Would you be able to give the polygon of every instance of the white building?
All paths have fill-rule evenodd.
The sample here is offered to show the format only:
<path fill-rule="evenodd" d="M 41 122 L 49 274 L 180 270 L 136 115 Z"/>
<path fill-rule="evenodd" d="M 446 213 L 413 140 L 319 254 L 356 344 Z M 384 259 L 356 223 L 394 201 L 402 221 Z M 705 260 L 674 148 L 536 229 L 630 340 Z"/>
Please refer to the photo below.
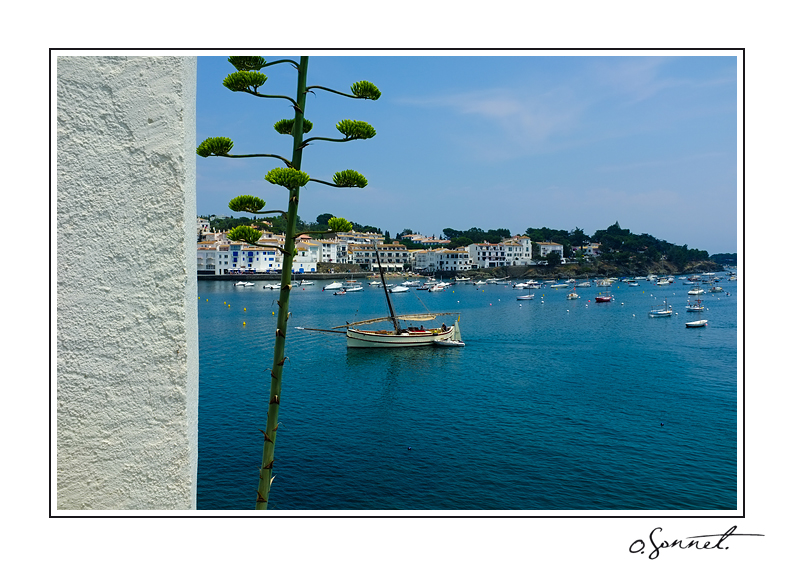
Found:
<path fill-rule="evenodd" d="M 580 246 L 572 246 L 571 248 L 573 253 L 581 251 L 585 256 L 589 256 L 596 257 L 599 253 L 600 243 L 591 243 L 586 245 Z"/>
<path fill-rule="evenodd" d="M 468 246 L 468 249 L 471 265 L 478 268 L 483 268 L 503 267 L 507 265 L 506 246 L 501 243 L 498 244 L 484 243 L 472 244 Z"/>
<path fill-rule="evenodd" d="M 394 242 L 389 244 L 378 244 L 378 253 L 383 271 L 402 271 L 406 265 L 410 265 L 410 255 L 405 245 Z M 374 270 L 378 269 L 374 244 L 370 243 L 362 243 L 360 244 L 349 244 L 348 249 L 348 258 L 350 263 L 358 264 L 366 270 Z"/>
<path fill-rule="evenodd" d="M 526 266 L 530 265 L 532 258 L 532 244 L 529 236 L 517 236 L 502 242 L 506 249 L 505 251 L 506 265 L 511 266 Z"/>
<path fill-rule="evenodd" d="M 436 271 L 449 272 L 466 271 L 472 269 L 472 263 L 468 251 L 464 248 L 454 249 L 456 250 L 438 249 L 429 251 L 430 256 L 436 267 Z"/>
<path fill-rule="evenodd" d="M 540 257 L 546 257 L 549 253 L 553 252 L 557 252 L 562 259 L 563 257 L 563 245 L 557 243 L 551 242 L 538 242 L 540 253 Z"/>
<path fill-rule="evenodd" d="M 414 250 L 411 262 L 412 270 L 416 272 L 434 272 L 435 270 L 431 263 L 430 250 Z"/>

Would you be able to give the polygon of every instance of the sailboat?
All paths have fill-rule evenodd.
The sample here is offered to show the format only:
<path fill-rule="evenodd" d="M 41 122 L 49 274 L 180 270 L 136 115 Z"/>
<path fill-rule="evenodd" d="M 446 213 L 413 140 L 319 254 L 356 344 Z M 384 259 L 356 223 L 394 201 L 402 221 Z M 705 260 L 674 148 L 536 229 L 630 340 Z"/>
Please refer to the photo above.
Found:
<path fill-rule="evenodd" d="M 400 322 L 404 321 L 419 322 L 430 321 L 440 316 L 451 315 L 460 315 L 456 313 L 430 313 L 406 315 L 396 315 L 389 294 L 386 290 L 385 280 L 376 243 L 375 248 L 376 258 L 390 316 L 376 318 L 347 324 L 335 327 L 332 329 L 345 329 L 348 348 L 386 348 L 428 346 L 440 341 L 444 341 L 446 345 L 463 346 L 457 320 L 451 327 L 443 323 L 440 327 L 425 329 L 423 325 L 418 328 L 414 326 L 402 327 Z M 362 326 L 386 321 L 390 321 L 395 329 L 379 330 L 362 328 Z"/>
<path fill-rule="evenodd" d="M 648 314 L 650 318 L 667 317 L 672 316 L 672 307 L 668 303 L 666 298 L 663 304 L 657 306 L 650 310 Z"/>
<path fill-rule="evenodd" d="M 699 298 L 694 302 L 688 300 L 686 308 L 688 312 L 702 312 L 705 308 L 701 299 Z"/>

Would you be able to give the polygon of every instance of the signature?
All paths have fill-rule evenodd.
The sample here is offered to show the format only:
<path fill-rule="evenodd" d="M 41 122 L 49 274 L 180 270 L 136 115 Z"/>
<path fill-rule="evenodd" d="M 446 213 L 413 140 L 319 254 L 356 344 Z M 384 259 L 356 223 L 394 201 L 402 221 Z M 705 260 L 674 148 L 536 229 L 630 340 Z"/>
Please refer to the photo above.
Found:
<path fill-rule="evenodd" d="M 747 534 L 735 533 L 737 526 L 734 526 L 720 534 L 689 536 L 682 539 L 675 539 L 671 541 L 662 540 L 660 535 L 662 531 L 662 527 L 657 527 L 650 531 L 647 542 L 642 539 L 635 540 L 629 547 L 629 552 L 633 554 L 644 554 L 649 550 L 648 559 L 658 559 L 661 549 L 696 549 L 700 550 L 713 549 L 719 549 L 726 550 L 730 548 L 725 544 L 729 538 L 737 536 L 763 536 L 763 534 Z"/>

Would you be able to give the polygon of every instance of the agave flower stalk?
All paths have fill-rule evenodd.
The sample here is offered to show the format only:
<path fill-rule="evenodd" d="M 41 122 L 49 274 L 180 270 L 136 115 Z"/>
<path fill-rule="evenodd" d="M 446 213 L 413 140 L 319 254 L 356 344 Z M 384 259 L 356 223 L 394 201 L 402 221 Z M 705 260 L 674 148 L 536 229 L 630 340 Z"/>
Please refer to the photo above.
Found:
<path fill-rule="evenodd" d="M 292 160 L 273 154 L 256 154 L 234 155 L 229 153 L 233 146 L 232 140 L 224 137 L 208 138 L 197 149 L 197 155 L 204 157 L 214 156 L 231 158 L 248 157 L 269 157 L 280 159 L 287 167 L 270 170 L 264 178 L 271 183 L 284 187 L 289 193 L 287 211 L 263 211 L 265 203 L 262 199 L 248 195 L 239 196 L 231 200 L 229 205 L 232 210 L 260 214 L 268 212 L 281 212 L 286 220 L 285 243 L 283 248 L 276 246 L 283 254 L 282 270 L 269 396 L 266 429 L 261 431 L 264 436 L 263 453 L 257 490 L 256 510 L 267 510 L 270 489 L 274 476 L 275 449 L 281 399 L 283 369 L 286 358 L 285 353 L 293 261 L 296 247 L 298 210 L 301 187 L 310 181 L 338 187 L 365 187 L 368 181 L 356 171 L 346 170 L 335 174 L 332 183 L 311 178 L 301 170 L 302 152 L 311 139 L 304 141 L 302 136 L 313 128 L 312 123 L 305 119 L 306 94 L 313 88 L 318 88 L 353 98 L 376 100 L 381 95 L 377 87 L 366 81 L 357 82 L 350 88 L 353 94 L 349 95 L 321 87 L 306 87 L 308 57 L 301 57 L 299 63 L 287 59 L 268 63 L 260 57 L 241 56 L 228 59 L 238 69 L 226 78 L 224 85 L 231 90 L 265 98 L 281 98 L 293 102 L 294 119 L 278 121 L 274 126 L 278 133 L 292 136 Z M 297 93 L 295 99 L 283 96 L 262 94 L 259 90 L 268 79 L 259 69 L 277 63 L 290 63 L 298 70 Z M 348 141 L 371 138 L 376 131 L 366 123 L 352 120 L 343 120 L 336 126 L 345 139 L 317 138 L 313 140 Z M 250 227 L 241 226 L 229 231 L 228 238 L 259 246 L 275 246 L 258 242 L 262 233 Z M 322 234 L 350 231 L 353 224 L 342 218 L 332 218 L 328 220 L 329 230 Z"/>
<path fill-rule="evenodd" d="M 291 278 L 297 228 L 298 208 L 300 193 L 300 186 L 289 189 L 289 201 L 286 218 L 285 253 L 283 257 L 281 284 L 278 306 L 277 328 L 275 334 L 274 356 L 271 371 L 271 380 L 266 429 L 264 435 L 263 455 L 257 491 L 256 510 L 263 510 L 267 508 L 272 477 L 282 384 L 283 366 L 286 359 L 285 350 L 291 286 Z M 303 116 L 305 112 L 308 57 L 301 57 L 298 69 L 298 81 L 294 125 L 292 129 L 293 142 L 292 167 L 297 170 L 301 169 L 303 130 Z"/>

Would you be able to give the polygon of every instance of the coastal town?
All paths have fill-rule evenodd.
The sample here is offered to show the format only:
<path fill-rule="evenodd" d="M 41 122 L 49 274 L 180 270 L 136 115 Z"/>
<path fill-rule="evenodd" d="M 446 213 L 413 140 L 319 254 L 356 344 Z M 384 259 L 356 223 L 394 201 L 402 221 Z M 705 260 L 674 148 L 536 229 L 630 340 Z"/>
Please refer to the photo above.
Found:
<path fill-rule="evenodd" d="M 331 267 L 331 271 L 349 271 L 351 264 L 366 272 L 375 269 L 375 246 L 377 245 L 383 269 L 390 272 L 412 271 L 418 273 L 457 272 L 501 267 L 543 265 L 545 257 L 554 252 L 558 254 L 563 264 L 569 261 L 563 255 L 563 245 L 553 242 L 532 242 L 528 236 L 517 235 L 496 243 L 483 242 L 455 248 L 447 248 L 451 241 L 414 234 L 403 236 L 413 242 L 435 246 L 427 249 L 410 249 L 401 242 L 388 242 L 384 234 L 369 232 L 337 233 L 333 238 L 316 239 L 306 235 L 298 237 L 296 244 L 296 256 L 293 262 L 293 273 L 316 273 L 320 264 L 339 264 L 338 270 Z M 246 273 L 267 274 L 280 273 L 283 265 L 284 235 L 265 231 L 256 246 L 229 240 L 226 231 L 211 230 L 208 219 L 197 218 L 197 274 L 202 275 L 221 275 Z M 573 247 L 572 252 L 596 257 L 599 245 L 593 243 L 580 247 Z M 539 257 L 533 257 L 533 244 L 539 253 Z"/>

